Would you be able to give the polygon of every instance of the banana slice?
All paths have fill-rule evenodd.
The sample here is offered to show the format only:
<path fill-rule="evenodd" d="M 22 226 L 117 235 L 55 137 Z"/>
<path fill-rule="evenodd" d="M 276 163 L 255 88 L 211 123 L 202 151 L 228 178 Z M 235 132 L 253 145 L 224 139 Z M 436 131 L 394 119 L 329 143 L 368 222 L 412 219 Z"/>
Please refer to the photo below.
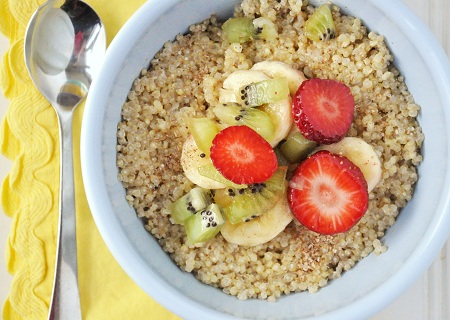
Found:
<path fill-rule="evenodd" d="M 269 241 L 276 237 L 279 233 L 283 231 L 288 224 L 293 220 L 293 216 L 290 210 L 286 196 L 282 196 L 281 200 L 276 204 L 274 208 L 259 217 L 248 222 L 244 222 L 236 224 L 232 224 L 228 221 L 225 222 L 220 232 L 227 241 L 234 244 L 245 246 L 255 246 Z"/>
<path fill-rule="evenodd" d="M 283 77 L 287 78 L 291 96 L 293 96 L 297 91 L 302 82 L 306 79 L 302 71 L 297 70 L 293 68 L 289 65 L 285 63 L 277 61 L 263 61 L 255 64 L 253 66 L 250 70 L 254 70 L 261 71 L 267 75 L 272 78 L 278 78 Z"/>
<path fill-rule="evenodd" d="M 251 83 L 258 82 L 271 79 L 271 78 L 261 71 L 253 70 L 238 70 L 231 73 L 224 81 L 222 87 L 227 90 L 232 90 L 236 96 L 239 96 L 239 92 L 242 87 Z"/>
<path fill-rule="evenodd" d="M 382 175 L 381 163 L 373 147 L 360 138 L 352 137 L 346 137 L 336 143 L 328 145 L 323 145 L 315 150 L 327 150 L 335 154 L 343 155 L 360 168 L 367 182 L 369 192 L 372 191 L 380 180 Z"/>
<path fill-rule="evenodd" d="M 274 136 L 269 142 L 273 148 L 281 141 L 287 137 L 289 133 L 294 122 L 293 118 L 292 109 L 292 100 L 289 96 L 288 98 L 278 102 L 264 105 L 258 108 L 267 113 L 271 119 L 274 124 L 275 128 Z"/>
<path fill-rule="evenodd" d="M 220 88 L 219 91 L 219 102 L 223 104 L 230 103 L 238 103 L 238 101 L 235 92 L 231 89 L 226 89 Z"/>
<path fill-rule="evenodd" d="M 180 161 L 184 172 L 187 178 L 193 183 L 203 188 L 208 189 L 221 189 L 227 186 L 224 184 L 204 176 L 200 175 L 198 168 L 202 167 L 212 163 L 210 157 L 206 156 L 202 156 L 202 151 L 198 148 L 192 135 L 190 135 L 183 145 L 181 157 Z"/>
<path fill-rule="evenodd" d="M 267 113 L 270 117 L 275 126 L 275 132 L 273 138 L 268 142 L 274 147 L 287 136 L 293 124 L 292 105 L 292 100 L 289 96 L 288 98 L 278 102 L 264 105 L 258 108 Z M 254 70 L 239 70 L 230 74 L 225 80 L 223 84 L 223 88 L 219 91 L 219 100 L 221 103 L 232 102 L 238 102 L 237 96 L 239 95 L 239 90 L 244 86 L 253 83 L 270 79 L 271 78 L 262 71 Z M 284 75 L 280 73 L 279 77 L 283 77 Z M 292 67 L 291 70 L 295 71 Z M 287 65 L 288 68 L 291 68 Z"/>

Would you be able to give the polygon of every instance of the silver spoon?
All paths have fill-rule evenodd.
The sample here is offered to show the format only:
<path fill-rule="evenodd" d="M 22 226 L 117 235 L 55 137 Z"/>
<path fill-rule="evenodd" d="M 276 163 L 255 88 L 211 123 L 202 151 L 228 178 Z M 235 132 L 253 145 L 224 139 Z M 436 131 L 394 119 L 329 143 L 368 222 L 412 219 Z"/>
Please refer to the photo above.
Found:
<path fill-rule="evenodd" d="M 92 78 L 101 63 L 106 46 L 106 38 L 103 25 L 99 17 L 90 6 L 80 0 L 50 0 L 39 7 L 32 17 L 27 27 L 25 39 L 25 60 L 28 71 L 35 85 L 53 106 L 57 113 L 60 129 L 60 142 L 61 150 L 59 226 L 57 242 L 57 255 L 55 267 L 55 275 L 49 315 L 49 319 L 81 319 L 81 311 L 78 284 L 77 252 L 76 243 L 76 224 L 72 143 L 72 122 L 73 112 L 76 107 L 85 97 L 91 84 Z"/>

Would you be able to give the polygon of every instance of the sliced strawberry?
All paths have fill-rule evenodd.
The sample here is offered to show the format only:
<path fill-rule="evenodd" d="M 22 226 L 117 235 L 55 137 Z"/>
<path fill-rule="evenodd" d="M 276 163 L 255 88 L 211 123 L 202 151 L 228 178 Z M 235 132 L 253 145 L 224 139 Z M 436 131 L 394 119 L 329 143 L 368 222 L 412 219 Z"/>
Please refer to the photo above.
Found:
<path fill-rule="evenodd" d="M 301 133 L 308 139 L 321 144 L 328 144 L 336 142 L 342 139 L 346 134 L 350 127 L 353 120 L 354 110 L 354 99 L 348 87 L 344 84 L 335 80 L 321 79 L 311 79 L 303 82 L 296 93 L 293 100 L 293 110 L 294 120 Z"/>
<path fill-rule="evenodd" d="M 215 168 L 226 178 L 237 184 L 247 184 L 264 182 L 272 176 L 278 166 L 277 158 L 270 144 L 255 131 L 247 126 L 231 126 L 224 129 L 217 134 L 213 140 L 210 152 L 210 157 Z"/>
<path fill-rule="evenodd" d="M 358 167 L 345 157 L 333 154 L 328 151 L 319 151 L 302 162 L 297 168 L 289 183 L 288 196 L 290 208 L 294 215 L 303 225 L 309 229 L 322 234 L 333 234 L 347 231 L 359 221 L 368 208 L 368 197 L 367 184 L 361 171 Z"/>

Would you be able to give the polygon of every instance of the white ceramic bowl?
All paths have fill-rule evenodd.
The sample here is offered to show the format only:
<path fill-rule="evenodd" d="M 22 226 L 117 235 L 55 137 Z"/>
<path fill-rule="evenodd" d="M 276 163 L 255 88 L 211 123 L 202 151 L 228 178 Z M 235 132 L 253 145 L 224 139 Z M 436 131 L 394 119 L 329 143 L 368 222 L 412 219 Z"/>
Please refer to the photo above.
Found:
<path fill-rule="evenodd" d="M 449 196 L 450 184 L 449 166 L 450 106 L 450 70 L 447 58 L 429 30 L 398 0 L 334 0 L 344 12 L 361 18 L 370 29 L 384 35 L 395 57 L 395 62 L 405 77 L 406 82 L 416 101 L 422 108 L 419 118 L 425 137 L 423 150 L 424 160 L 419 169 L 420 176 L 414 196 L 383 240 L 389 250 L 380 256 L 370 255 L 345 274 L 315 294 L 299 293 L 283 297 L 275 303 L 259 300 L 240 301 L 198 281 L 191 274 L 181 271 L 164 252 L 142 224 L 125 200 L 123 187 L 116 177 L 116 131 L 122 105 L 133 81 L 165 42 L 174 38 L 176 34 L 186 32 L 188 26 L 207 18 L 212 12 L 228 18 L 237 1 L 227 0 L 206 1 L 202 0 L 148 0 L 118 34 L 110 46 L 102 70 L 92 86 L 84 114 L 81 146 L 83 176 L 89 204 L 97 225 L 107 245 L 117 260 L 134 281 L 159 303 L 185 319 L 310 319 L 361 319 L 371 315 L 388 305 L 423 273 L 433 260 L 448 237 L 450 226 Z M 321 1 L 309 1 L 316 4 Z"/>

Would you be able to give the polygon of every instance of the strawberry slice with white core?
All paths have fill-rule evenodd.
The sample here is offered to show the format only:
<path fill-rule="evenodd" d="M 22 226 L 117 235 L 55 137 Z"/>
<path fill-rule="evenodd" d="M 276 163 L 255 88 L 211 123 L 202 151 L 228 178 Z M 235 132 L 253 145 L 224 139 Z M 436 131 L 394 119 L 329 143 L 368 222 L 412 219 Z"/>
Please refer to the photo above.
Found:
<path fill-rule="evenodd" d="M 353 120 L 355 106 L 353 97 L 349 88 L 344 84 L 334 80 L 313 78 L 303 82 L 296 93 L 293 99 L 293 111 L 294 121 L 304 137 L 320 144 L 330 144 L 341 140 L 349 130 Z"/>
<path fill-rule="evenodd" d="M 289 183 L 288 196 L 291 211 L 301 224 L 313 231 L 323 234 L 330 235 L 347 231 L 359 221 L 367 210 L 368 206 L 368 197 L 367 184 L 361 171 L 358 167 L 345 157 L 333 154 L 328 151 L 319 151 L 302 162 L 297 168 Z"/>
<path fill-rule="evenodd" d="M 255 131 L 247 126 L 230 126 L 219 132 L 212 141 L 212 145 L 210 151 L 210 156 L 214 166 L 224 177 L 233 182 L 239 184 L 261 183 L 269 179 L 274 173 L 278 166 L 277 158 L 270 144 Z"/>

